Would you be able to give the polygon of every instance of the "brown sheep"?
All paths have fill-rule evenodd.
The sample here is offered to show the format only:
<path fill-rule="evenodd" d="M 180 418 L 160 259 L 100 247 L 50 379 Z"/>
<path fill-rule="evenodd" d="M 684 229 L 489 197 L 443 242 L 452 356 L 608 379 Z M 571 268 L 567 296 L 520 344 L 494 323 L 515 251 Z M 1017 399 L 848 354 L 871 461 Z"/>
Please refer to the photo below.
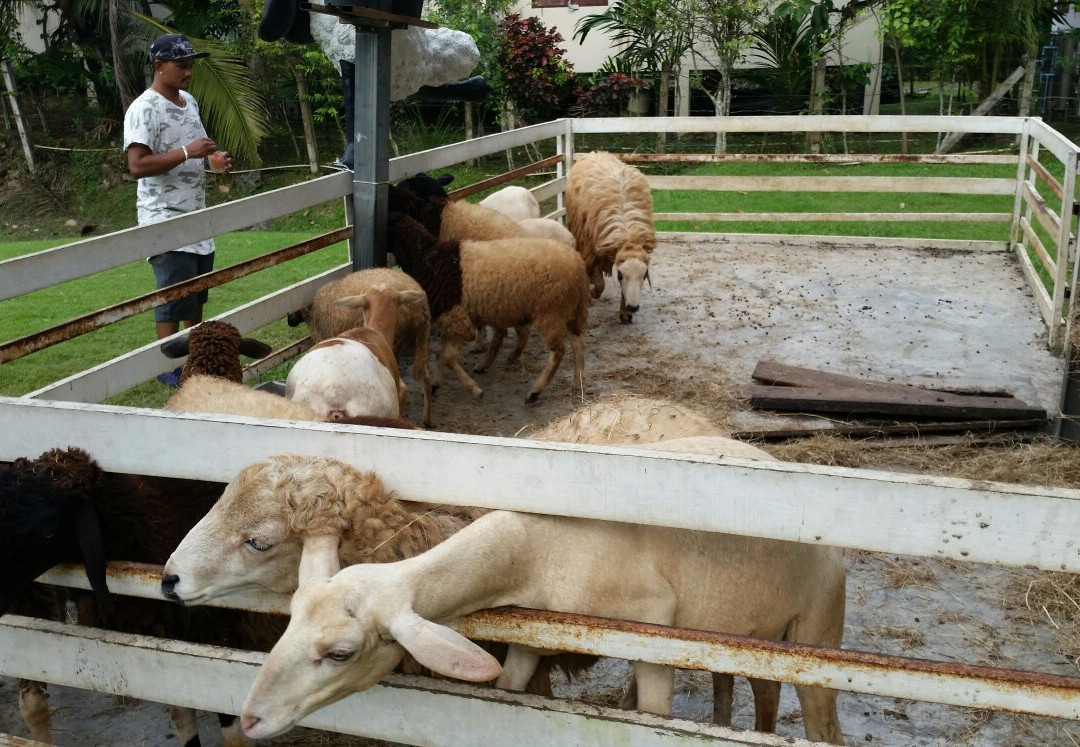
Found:
<path fill-rule="evenodd" d="M 607 152 L 595 151 L 579 158 L 569 171 L 566 198 L 568 226 L 577 243 L 577 249 L 585 260 L 594 298 L 600 298 L 605 286 L 604 276 L 615 272 L 620 285 L 620 321 L 628 324 L 640 306 L 642 285 L 648 279 L 651 254 L 656 245 L 651 193 L 647 181 L 640 171 Z"/>

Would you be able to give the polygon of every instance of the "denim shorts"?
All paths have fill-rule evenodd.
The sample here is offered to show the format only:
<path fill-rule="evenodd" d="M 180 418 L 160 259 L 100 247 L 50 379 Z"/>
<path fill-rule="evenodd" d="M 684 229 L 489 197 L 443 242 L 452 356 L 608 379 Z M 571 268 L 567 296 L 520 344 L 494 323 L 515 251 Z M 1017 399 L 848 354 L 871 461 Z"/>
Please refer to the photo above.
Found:
<path fill-rule="evenodd" d="M 214 254 L 201 255 L 182 251 L 171 251 L 163 254 L 156 255 L 148 259 L 153 268 L 158 289 L 184 281 L 209 272 L 213 269 Z M 176 301 L 170 302 L 154 309 L 155 322 L 171 322 L 190 321 L 195 319 L 199 309 L 208 300 L 208 290 L 203 290 Z"/>

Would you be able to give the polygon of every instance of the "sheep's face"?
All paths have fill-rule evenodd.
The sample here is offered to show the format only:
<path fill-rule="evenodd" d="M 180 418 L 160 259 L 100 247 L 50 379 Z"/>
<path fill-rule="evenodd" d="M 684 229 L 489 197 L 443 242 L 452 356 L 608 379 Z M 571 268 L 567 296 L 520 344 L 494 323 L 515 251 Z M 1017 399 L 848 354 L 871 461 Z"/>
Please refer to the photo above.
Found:
<path fill-rule="evenodd" d="M 631 313 L 637 312 L 641 305 L 642 289 L 645 282 L 648 277 L 648 263 L 637 257 L 631 257 L 618 262 L 614 266 L 614 271 L 620 287 L 622 301 L 626 310 Z"/>
<path fill-rule="evenodd" d="M 290 505 L 290 480 L 275 462 L 260 462 L 247 467 L 228 485 L 220 499 L 185 537 L 169 559 L 163 571 L 162 592 L 166 598 L 186 604 L 200 604 L 226 594 L 247 590 L 266 590 L 287 593 L 296 589 L 303 539 L 294 528 L 293 511 Z"/>
<path fill-rule="evenodd" d="M 352 566 L 326 581 L 306 584 L 297 591 L 291 602 L 291 619 L 287 629 L 267 657 L 242 707 L 241 724 L 245 734 L 254 739 L 269 738 L 289 730 L 303 717 L 352 693 L 369 688 L 394 669 L 404 653 L 379 619 L 401 593 L 391 585 L 367 578 L 373 575 L 366 566 Z"/>

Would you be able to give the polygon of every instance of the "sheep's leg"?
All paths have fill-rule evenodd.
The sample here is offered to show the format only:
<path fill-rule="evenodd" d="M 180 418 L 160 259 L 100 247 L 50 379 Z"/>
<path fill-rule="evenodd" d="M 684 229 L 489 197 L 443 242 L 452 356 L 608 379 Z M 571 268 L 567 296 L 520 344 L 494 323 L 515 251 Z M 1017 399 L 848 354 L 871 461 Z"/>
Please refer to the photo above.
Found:
<path fill-rule="evenodd" d="M 178 736 L 178 743 L 183 747 L 200 747 L 201 742 L 198 730 L 197 715 L 194 709 L 171 705 L 168 707 L 170 718 L 176 728 Z"/>
<path fill-rule="evenodd" d="M 476 332 L 470 352 L 481 352 L 485 349 L 487 342 L 487 328 L 485 325 L 476 326 Z"/>
<path fill-rule="evenodd" d="M 483 393 L 482 389 L 463 369 L 458 361 L 458 355 L 462 340 L 445 334 L 440 347 L 439 354 L 440 362 L 453 372 L 460 382 L 474 398 L 479 399 Z"/>
<path fill-rule="evenodd" d="M 492 327 L 493 334 L 491 342 L 487 349 L 487 353 L 481 362 L 473 368 L 473 373 L 483 373 L 492 363 L 500 350 L 506 335 L 506 328 Z"/>
<path fill-rule="evenodd" d="M 714 723 L 721 726 L 732 726 L 732 708 L 734 693 L 734 675 L 713 672 L 712 676 L 714 709 L 713 718 Z"/>
<path fill-rule="evenodd" d="M 506 658 L 503 664 L 503 671 L 496 680 L 495 686 L 502 689 L 517 691 L 523 691 L 535 672 L 540 659 L 536 653 L 518 646 L 511 645 L 508 650 Z"/>
<path fill-rule="evenodd" d="M 807 740 L 814 742 L 825 742 L 833 744 L 845 744 L 837 715 L 836 704 L 837 691 L 825 688 L 796 685 L 796 691 L 800 702 Z"/>
<path fill-rule="evenodd" d="M 790 624 L 784 637 L 787 641 L 839 648 L 842 641 L 845 605 L 845 590 L 842 574 L 831 590 L 825 589 L 817 596 L 815 607 L 806 610 Z M 796 685 L 796 690 L 801 706 L 807 740 L 839 744 L 845 744 L 836 708 L 837 691 L 825 688 Z"/>
<path fill-rule="evenodd" d="M 674 690 L 674 671 L 672 667 L 645 662 L 633 662 L 633 666 L 637 685 L 637 709 L 664 716 L 670 715 Z"/>
<path fill-rule="evenodd" d="M 755 711 L 755 730 L 762 732 L 775 733 L 776 729 L 781 686 L 781 682 L 753 678 L 749 678 L 754 697 Z"/>
<path fill-rule="evenodd" d="M 518 360 L 524 351 L 531 333 L 531 324 L 526 324 L 515 327 L 516 343 L 514 348 L 507 360 L 507 364 L 513 364 Z"/>
<path fill-rule="evenodd" d="M 51 731 L 51 716 L 48 701 L 47 684 L 30 680 L 19 680 L 19 706 L 21 714 L 33 740 L 49 744 L 53 743 Z"/>
<path fill-rule="evenodd" d="M 633 314 L 627 310 L 625 299 L 620 293 L 620 299 L 619 318 L 621 323 L 626 324 L 632 323 Z"/>
<path fill-rule="evenodd" d="M 413 380 L 420 385 L 423 396 L 423 418 L 422 422 L 425 427 L 431 428 L 431 399 L 434 388 L 430 378 L 428 366 L 429 348 L 429 330 L 425 328 L 417 333 L 417 339 L 415 345 L 412 372 Z"/>
<path fill-rule="evenodd" d="M 590 273 L 590 281 L 592 288 L 591 292 L 592 298 L 596 299 L 600 298 L 603 293 L 605 286 L 604 273 L 600 268 L 596 267 Z"/>
<path fill-rule="evenodd" d="M 570 338 L 574 361 L 574 365 L 573 386 L 576 393 L 584 397 L 584 389 L 583 378 L 585 358 L 585 341 L 584 334 L 571 334 Z"/>
<path fill-rule="evenodd" d="M 565 353 L 565 340 L 560 336 L 557 341 L 549 342 L 550 353 L 547 364 L 535 382 L 526 399 L 526 403 L 532 403 L 536 402 L 540 394 L 549 384 L 554 374 L 558 368 Z"/>

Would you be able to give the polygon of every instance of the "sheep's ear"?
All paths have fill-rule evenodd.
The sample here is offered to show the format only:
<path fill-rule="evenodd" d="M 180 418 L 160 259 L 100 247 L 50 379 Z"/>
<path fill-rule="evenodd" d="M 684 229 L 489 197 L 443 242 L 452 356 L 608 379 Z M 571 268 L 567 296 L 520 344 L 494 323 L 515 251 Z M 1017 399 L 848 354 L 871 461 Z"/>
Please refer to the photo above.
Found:
<path fill-rule="evenodd" d="M 447 173 L 435 178 L 435 181 L 441 186 L 445 187 L 452 183 L 454 179 L 454 175 Z"/>
<path fill-rule="evenodd" d="M 179 338 L 167 341 L 159 346 L 160 351 L 167 357 L 173 359 L 179 358 L 188 355 L 189 351 L 188 344 L 188 334 Z"/>
<path fill-rule="evenodd" d="M 497 660 L 477 645 L 450 628 L 431 622 L 410 611 L 397 615 L 388 622 L 387 628 L 393 638 L 407 650 L 419 663 L 438 673 L 461 680 L 476 682 L 486 682 L 499 676 L 503 669 Z"/>
<path fill-rule="evenodd" d="M 399 292 L 398 297 L 399 303 L 403 305 L 419 303 L 425 301 L 426 301 L 426 293 L 422 290 L 417 290 L 407 290 Z"/>
<path fill-rule="evenodd" d="M 272 352 L 273 348 L 269 345 L 253 338 L 243 338 L 239 347 L 239 353 L 250 358 L 260 359 L 268 355 Z"/>
<path fill-rule="evenodd" d="M 320 581 L 330 578 L 340 570 L 340 561 L 338 555 L 339 537 L 330 535 L 318 535 L 305 539 L 300 560 L 299 573 L 299 585 L 302 586 L 308 583 Z"/>
<path fill-rule="evenodd" d="M 337 305 L 349 308 L 367 309 L 369 306 L 369 301 L 366 295 L 354 295 L 343 297 L 337 300 Z"/>
<path fill-rule="evenodd" d="M 76 533 L 81 556 L 83 560 L 85 573 L 93 591 L 94 597 L 103 620 L 107 620 L 112 609 L 112 599 L 107 585 L 104 543 L 99 520 L 96 512 L 90 504 L 80 500 L 76 516 Z"/>

